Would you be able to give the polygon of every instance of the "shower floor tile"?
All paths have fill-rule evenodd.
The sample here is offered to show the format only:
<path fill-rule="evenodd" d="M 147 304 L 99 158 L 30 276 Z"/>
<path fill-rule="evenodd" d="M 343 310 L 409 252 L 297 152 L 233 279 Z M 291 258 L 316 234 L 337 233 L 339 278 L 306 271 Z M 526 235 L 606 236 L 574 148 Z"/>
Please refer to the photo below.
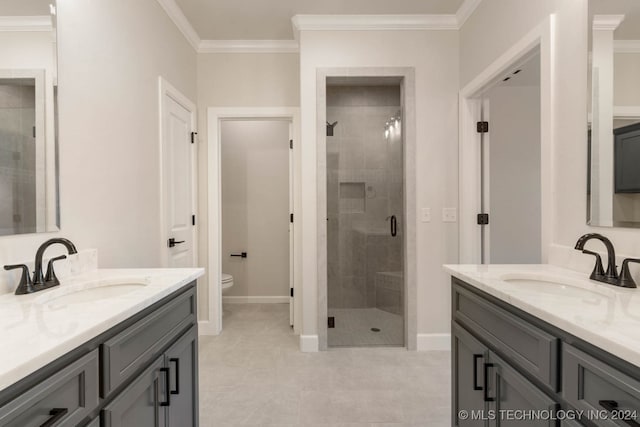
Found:
<path fill-rule="evenodd" d="M 335 317 L 335 328 L 328 329 L 328 343 L 330 347 L 388 346 L 404 346 L 404 323 L 401 315 L 391 313 L 375 308 L 352 308 L 350 309 L 329 309 L 329 316 Z M 380 330 L 373 332 L 372 328 Z"/>

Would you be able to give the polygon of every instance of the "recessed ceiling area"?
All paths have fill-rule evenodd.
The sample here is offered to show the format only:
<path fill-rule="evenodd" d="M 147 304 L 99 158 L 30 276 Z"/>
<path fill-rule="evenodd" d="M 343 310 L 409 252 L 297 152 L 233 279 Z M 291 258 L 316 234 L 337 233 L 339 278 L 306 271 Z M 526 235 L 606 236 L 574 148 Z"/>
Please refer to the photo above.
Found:
<path fill-rule="evenodd" d="M 325 0 L 321 1 L 313 0 L 175 0 L 202 40 L 293 40 L 291 18 L 298 14 L 317 14 L 321 15 L 378 14 L 409 15 L 414 14 L 455 14 L 464 0 Z"/>

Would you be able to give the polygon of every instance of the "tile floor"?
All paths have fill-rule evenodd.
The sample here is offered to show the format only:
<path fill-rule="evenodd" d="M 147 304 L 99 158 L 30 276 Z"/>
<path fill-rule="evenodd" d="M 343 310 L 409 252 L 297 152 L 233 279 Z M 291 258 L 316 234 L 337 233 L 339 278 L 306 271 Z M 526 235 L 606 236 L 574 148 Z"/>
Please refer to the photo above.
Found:
<path fill-rule="evenodd" d="M 348 308 L 346 309 L 329 309 L 329 316 L 335 317 L 335 328 L 328 329 L 328 342 L 330 346 L 403 346 L 404 342 L 403 316 L 384 311 L 377 308 Z M 378 328 L 377 332 L 372 331 L 371 328 Z"/>
<path fill-rule="evenodd" d="M 225 305 L 223 333 L 216 337 L 200 337 L 200 418 L 202 427 L 258 426 L 391 427 L 445 427 L 450 425 L 450 354 L 446 352 L 409 352 L 400 348 L 343 348 L 317 353 L 301 353 L 298 349 L 298 339 L 288 325 L 288 305 L 273 304 Z"/>

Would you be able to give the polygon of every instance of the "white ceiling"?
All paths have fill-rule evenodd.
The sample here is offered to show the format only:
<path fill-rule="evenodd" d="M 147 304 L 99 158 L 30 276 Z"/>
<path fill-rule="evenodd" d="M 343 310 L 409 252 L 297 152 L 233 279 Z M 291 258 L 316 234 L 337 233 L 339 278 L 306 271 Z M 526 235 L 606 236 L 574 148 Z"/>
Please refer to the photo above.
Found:
<path fill-rule="evenodd" d="M 291 19 L 294 15 L 301 14 L 335 15 L 366 14 L 376 15 L 381 14 L 406 15 L 417 14 L 455 14 L 465 0 L 265 0 L 175 0 L 187 19 L 198 34 L 199 38 L 205 40 L 293 40 Z"/>

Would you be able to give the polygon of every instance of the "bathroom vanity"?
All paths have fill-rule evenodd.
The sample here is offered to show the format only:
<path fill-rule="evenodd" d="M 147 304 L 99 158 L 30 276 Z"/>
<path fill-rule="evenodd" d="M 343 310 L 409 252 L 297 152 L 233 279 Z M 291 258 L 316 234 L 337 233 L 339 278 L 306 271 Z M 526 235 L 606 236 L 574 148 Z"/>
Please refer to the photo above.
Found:
<path fill-rule="evenodd" d="M 613 288 L 591 282 L 583 275 L 559 268 L 543 265 L 521 266 L 445 266 L 452 276 L 452 426 L 526 425 L 531 426 L 640 426 L 640 296 L 636 290 Z"/>
<path fill-rule="evenodd" d="M 202 269 L 152 269 L 148 270 L 98 270 L 68 281 L 57 289 L 26 296 L 0 295 L 0 311 L 3 317 L 3 328 L 0 333 L 3 350 L 0 360 L 0 425 L 5 426 L 169 426 L 198 426 L 197 321 L 196 280 L 202 273 Z"/>

